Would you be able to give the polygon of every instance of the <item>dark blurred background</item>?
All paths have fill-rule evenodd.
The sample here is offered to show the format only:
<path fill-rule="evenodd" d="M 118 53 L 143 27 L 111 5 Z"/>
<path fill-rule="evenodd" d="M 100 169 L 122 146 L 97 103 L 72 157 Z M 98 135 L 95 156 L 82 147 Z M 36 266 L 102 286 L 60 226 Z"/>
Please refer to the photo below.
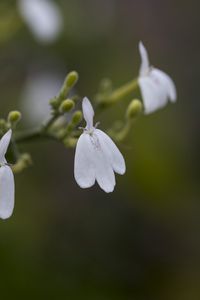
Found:
<path fill-rule="evenodd" d="M 56 94 L 67 72 L 74 69 L 80 73 L 80 80 L 77 86 L 78 93 L 83 96 L 87 95 L 92 101 L 102 77 L 110 77 L 116 87 L 137 76 L 140 63 L 138 49 L 139 39 L 143 41 L 148 50 L 152 64 L 167 72 L 175 81 L 178 93 L 178 102 L 150 115 L 140 118 L 124 143 L 119 146 L 126 159 L 127 171 L 124 176 L 117 176 L 117 186 L 112 194 L 103 193 L 97 186 L 87 190 L 79 189 L 73 177 L 74 150 L 65 149 L 62 145 L 52 142 L 23 145 L 22 150 L 31 152 L 35 165 L 16 176 L 16 204 L 13 216 L 9 220 L 0 222 L 0 287 L 2 299 L 65 299 L 108 300 L 112 299 L 141 300 L 196 300 L 200 299 L 200 236 L 199 135 L 199 76 L 200 59 L 199 50 L 200 22 L 199 15 L 200 1 L 172 0 L 165 1 L 155 0 L 62 0 L 56 1 L 62 20 L 61 31 L 55 39 L 50 41 L 43 41 L 35 36 L 19 12 L 18 1 L 0 0 L 0 105 L 1 117 L 6 117 L 9 111 L 13 109 L 23 110 L 22 129 L 32 126 L 48 115 L 48 99 Z M 111 124 L 114 119 L 123 118 L 128 102 L 121 102 L 101 116 L 101 126 Z M 112 120 L 108 117 L 112 111 Z"/>

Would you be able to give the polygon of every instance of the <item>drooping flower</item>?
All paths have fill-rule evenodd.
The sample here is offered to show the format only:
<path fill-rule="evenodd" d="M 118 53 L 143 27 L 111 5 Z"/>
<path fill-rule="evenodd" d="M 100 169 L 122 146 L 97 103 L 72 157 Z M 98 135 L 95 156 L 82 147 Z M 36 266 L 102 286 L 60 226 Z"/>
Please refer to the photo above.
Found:
<path fill-rule="evenodd" d="M 141 58 L 141 64 L 139 74 L 139 80 L 138 80 L 143 100 L 144 108 L 144 113 L 148 114 L 155 111 L 160 108 L 164 107 L 168 103 L 168 99 L 172 102 L 176 102 L 176 90 L 175 85 L 172 79 L 164 72 L 158 69 L 151 66 L 150 65 L 147 51 L 141 41 L 139 44 L 139 50 Z"/>
<path fill-rule="evenodd" d="M 102 131 L 96 128 L 93 124 L 94 111 L 92 106 L 89 100 L 85 97 L 82 102 L 82 106 L 84 118 L 86 122 L 86 126 L 77 143 L 75 155 L 74 175 L 77 183 L 82 188 L 88 188 L 94 185 L 96 180 L 99 185 L 104 191 L 108 193 L 113 191 L 116 183 L 115 180 L 115 176 L 114 172 L 120 174 L 124 174 L 126 168 L 124 159 L 122 155 L 119 150 L 109 136 Z"/>
<path fill-rule="evenodd" d="M 22 17 L 29 27 L 32 32 L 35 36 L 39 42 L 50 43 L 55 41 L 62 29 L 63 24 L 63 20 L 59 8 L 56 3 L 50 0 L 18 0 L 19 11 Z"/>
<path fill-rule="evenodd" d="M 5 158 L 5 155 L 11 139 L 12 132 L 11 128 L 7 133 L 4 134 L 0 141 L 0 218 L 5 219 L 9 218 L 12 214 L 14 206 L 14 196 L 15 192 L 14 181 L 14 177 L 12 171 Z"/>

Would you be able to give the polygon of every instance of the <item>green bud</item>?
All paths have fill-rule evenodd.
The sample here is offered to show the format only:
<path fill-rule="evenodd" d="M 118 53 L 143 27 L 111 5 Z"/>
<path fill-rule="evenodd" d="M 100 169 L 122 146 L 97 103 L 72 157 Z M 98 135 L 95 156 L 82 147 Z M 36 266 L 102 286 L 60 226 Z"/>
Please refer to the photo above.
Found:
<path fill-rule="evenodd" d="M 72 124 L 76 126 L 77 125 L 81 122 L 82 118 L 82 112 L 81 111 L 77 111 L 73 114 L 72 119 Z"/>
<path fill-rule="evenodd" d="M 56 98 L 52 98 L 49 102 L 49 103 L 53 109 L 57 109 L 59 105 L 57 98 L 55 97 Z"/>
<path fill-rule="evenodd" d="M 1 129 L 5 129 L 6 127 L 6 121 L 4 119 L 0 119 L 0 127 Z"/>
<path fill-rule="evenodd" d="M 70 72 L 67 76 L 66 81 L 66 85 L 70 88 L 71 88 L 77 83 L 79 75 L 78 74 L 76 71 L 74 71 Z"/>
<path fill-rule="evenodd" d="M 21 113 L 18 111 L 11 111 L 8 115 L 8 122 L 12 124 L 15 123 L 15 124 L 20 121 L 21 117 Z"/>
<path fill-rule="evenodd" d="M 26 153 L 23 153 L 19 158 L 15 164 L 11 167 L 13 172 L 15 173 L 19 173 L 23 171 L 24 169 L 28 167 L 32 164 L 32 160 L 30 154 Z"/>
<path fill-rule="evenodd" d="M 65 146 L 65 147 L 70 148 L 74 148 L 76 146 L 77 142 L 78 139 L 73 137 L 68 137 L 64 139 L 63 142 Z"/>
<path fill-rule="evenodd" d="M 21 156 L 21 158 L 25 166 L 28 166 L 32 164 L 32 159 L 29 153 L 23 153 Z"/>
<path fill-rule="evenodd" d="M 69 99 L 67 99 L 63 101 L 60 106 L 59 110 L 61 113 L 65 113 L 70 111 L 70 110 L 74 108 L 75 104 L 73 100 Z"/>
<path fill-rule="evenodd" d="M 136 118 L 140 113 L 141 115 L 142 109 L 143 111 L 143 106 L 140 100 L 136 99 L 135 99 L 133 100 L 132 100 L 128 107 L 126 112 L 126 116 L 128 119 L 132 119 Z"/>

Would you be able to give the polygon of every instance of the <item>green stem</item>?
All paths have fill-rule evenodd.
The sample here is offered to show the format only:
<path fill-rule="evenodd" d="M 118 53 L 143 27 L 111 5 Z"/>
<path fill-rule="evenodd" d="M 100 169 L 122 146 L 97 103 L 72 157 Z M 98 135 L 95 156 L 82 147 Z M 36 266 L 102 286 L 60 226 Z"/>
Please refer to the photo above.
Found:
<path fill-rule="evenodd" d="M 39 128 L 31 129 L 19 134 L 15 137 L 15 142 L 17 143 L 28 142 L 39 139 L 43 138 L 50 139 L 57 139 L 52 134 L 48 133 L 48 130 L 60 115 L 61 114 L 57 113 L 53 115 L 46 124 Z"/>
<path fill-rule="evenodd" d="M 18 143 L 24 142 L 29 141 L 27 142 L 40 138 L 41 134 L 41 130 L 39 129 L 32 129 L 30 130 L 26 130 L 26 131 L 16 135 L 15 138 L 15 142 Z"/>
<path fill-rule="evenodd" d="M 56 138 L 45 131 L 44 131 L 40 129 L 35 129 L 31 130 L 27 130 L 26 132 L 21 133 L 17 135 L 16 134 L 15 141 L 16 143 L 20 143 L 29 142 L 36 140 L 38 140 L 42 138 L 50 139 L 54 139 L 55 140 Z"/>
<path fill-rule="evenodd" d="M 54 125 L 53 124 L 60 115 L 59 113 L 55 113 L 52 117 L 53 118 L 48 119 L 50 120 L 48 121 L 47 122 L 43 127 L 42 125 L 42 129 L 39 131 L 43 132 L 43 133 L 48 131 L 48 129 L 52 126 L 50 125 Z"/>
<path fill-rule="evenodd" d="M 100 96 L 99 100 L 99 104 L 106 104 L 108 105 L 113 104 L 120 100 L 134 91 L 135 91 L 138 86 L 138 79 L 135 79 L 123 85 L 109 94 L 110 95 L 104 96 Z"/>
<path fill-rule="evenodd" d="M 125 139 L 129 132 L 131 128 L 132 122 L 128 121 L 130 122 L 125 123 L 125 125 L 118 131 L 113 131 L 112 129 L 107 133 L 117 142 L 121 142 Z"/>

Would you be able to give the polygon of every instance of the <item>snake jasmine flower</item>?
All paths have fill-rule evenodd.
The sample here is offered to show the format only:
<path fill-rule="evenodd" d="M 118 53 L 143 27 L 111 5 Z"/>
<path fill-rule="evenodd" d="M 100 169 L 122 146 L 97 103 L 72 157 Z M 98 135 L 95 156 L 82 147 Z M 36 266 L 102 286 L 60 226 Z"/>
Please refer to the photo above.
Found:
<path fill-rule="evenodd" d="M 158 69 L 151 66 L 150 65 L 147 51 L 142 42 L 139 42 L 139 50 L 141 58 L 141 64 L 139 74 L 139 78 L 138 80 L 143 100 L 144 108 L 144 112 L 147 114 L 151 113 L 163 107 L 168 103 L 168 99 L 172 102 L 176 102 L 176 90 L 175 85 L 172 79 L 164 72 Z"/>
<path fill-rule="evenodd" d="M 86 96 L 83 100 L 82 105 L 83 115 L 86 122 L 86 126 L 83 131 L 77 143 L 75 154 L 74 169 L 74 173 L 75 179 L 78 184 L 81 188 L 88 188 L 94 185 L 96 180 L 99 185 L 101 189 L 108 193 L 113 191 L 116 183 L 114 171 L 115 172 L 121 175 L 125 173 L 126 168 L 124 159 L 121 153 L 117 147 L 108 135 L 102 131 L 93 126 L 94 111 L 92 105 Z"/>
<path fill-rule="evenodd" d="M 10 130 L 6 132 L 0 141 L 0 218 L 5 219 L 9 218 L 12 214 L 14 206 L 14 196 L 15 192 L 14 181 L 14 177 L 12 171 L 5 158 L 6 153 L 11 139 L 12 132 L 11 128 Z"/>

